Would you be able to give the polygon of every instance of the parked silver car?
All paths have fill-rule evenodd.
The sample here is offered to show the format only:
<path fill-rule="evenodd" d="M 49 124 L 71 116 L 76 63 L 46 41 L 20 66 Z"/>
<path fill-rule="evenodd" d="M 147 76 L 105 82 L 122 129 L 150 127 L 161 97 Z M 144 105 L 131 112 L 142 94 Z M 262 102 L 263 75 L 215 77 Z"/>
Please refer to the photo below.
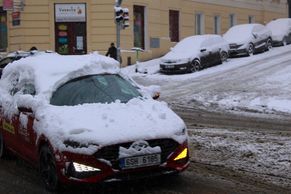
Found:
<path fill-rule="evenodd" d="M 270 30 L 263 25 L 261 24 L 240 24 L 242 25 L 237 25 L 230 28 L 223 36 L 223 38 L 229 43 L 230 49 L 230 53 L 229 51 L 230 56 L 251 55 L 255 53 L 262 52 L 268 50 L 272 48 L 272 37 L 271 39 L 272 34 Z"/>

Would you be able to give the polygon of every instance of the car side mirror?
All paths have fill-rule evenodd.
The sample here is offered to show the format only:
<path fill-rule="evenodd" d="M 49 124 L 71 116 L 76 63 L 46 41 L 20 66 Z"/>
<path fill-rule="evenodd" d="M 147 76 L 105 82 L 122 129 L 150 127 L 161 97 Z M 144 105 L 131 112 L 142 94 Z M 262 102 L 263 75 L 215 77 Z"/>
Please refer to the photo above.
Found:
<path fill-rule="evenodd" d="M 201 52 L 205 52 L 206 50 L 206 48 L 204 48 L 199 51 Z"/>
<path fill-rule="evenodd" d="M 160 92 L 155 92 L 152 97 L 155 101 L 156 100 L 160 97 Z"/>

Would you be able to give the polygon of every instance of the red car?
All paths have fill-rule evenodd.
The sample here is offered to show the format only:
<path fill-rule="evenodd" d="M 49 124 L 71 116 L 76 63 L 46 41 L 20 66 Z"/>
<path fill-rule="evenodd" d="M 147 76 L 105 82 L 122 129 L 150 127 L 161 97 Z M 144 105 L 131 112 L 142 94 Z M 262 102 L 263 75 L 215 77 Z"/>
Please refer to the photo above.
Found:
<path fill-rule="evenodd" d="M 186 127 L 182 119 L 169 109 L 166 103 L 160 102 L 152 99 L 151 95 L 128 79 L 120 74 L 117 62 L 113 59 L 96 54 L 77 56 L 62 56 L 55 53 L 38 53 L 33 56 L 24 58 L 9 64 L 4 70 L 0 83 L 0 103 L 1 107 L 0 124 L 0 159 L 9 151 L 28 161 L 40 170 L 42 180 L 46 188 L 51 191 L 57 190 L 59 185 L 65 183 L 92 183 L 142 178 L 171 173 L 178 173 L 186 169 L 189 164 L 189 156 Z"/>

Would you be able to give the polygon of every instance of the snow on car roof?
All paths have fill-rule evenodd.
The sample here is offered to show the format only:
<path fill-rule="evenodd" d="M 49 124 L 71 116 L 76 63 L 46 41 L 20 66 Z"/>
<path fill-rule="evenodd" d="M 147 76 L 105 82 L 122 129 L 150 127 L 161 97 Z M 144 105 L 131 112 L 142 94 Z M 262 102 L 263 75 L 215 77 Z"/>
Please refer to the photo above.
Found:
<path fill-rule="evenodd" d="M 242 41 L 245 41 L 249 39 L 251 35 L 253 28 L 257 25 L 261 25 L 259 24 L 239 24 L 241 25 L 236 25 L 230 28 L 223 36 L 224 39 L 230 43 L 234 43 Z"/>
<path fill-rule="evenodd" d="M 203 43 L 207 40 L 212 37 L 219 37 L 219 35 L 216 35 L 207 34 L 203 35 L 200 35 L 190 36 L 183 39 L 178 43 L 176 44 L 174 48 L 172 48 L 170 52 L 166 54 L 163 58 L 166 59 L 175 59 L 179 58 L 180 59 L 184 58 L 188 58 L 191 56 L 197 55 L 200 51 L 201 47 L 203 47 Z"/>
<path fill-rule="evenodd" d="M 219 35 L 213 35 L 207 34 L 205 35 L 200 35 L 190 36 L 185 38 L 178 43 L 177 44 L 174 48 L 175 51 L 180 52 L 186 52 L 190 50 L 191 48 L 192 52 L 196 49 L 200 49 L 201 44 L 207 39 L 211 37 L 217 36 Z"/>
<path fill-rule="evenodd" d="M 289 30 L 290 32 L 291 23 L 291 19 L 289 18 L 280 18 L 269 22 L 266 26 L 268 29 L 272 31 L 272 35 L 276 36 L 285 35 Z"/>
<path fill-rule="evenodd" d="M 90 74 L 111 73 L 115 73 L 119 72 L 118 62 L 113 59 L 95 53 L 84 55 L 66 56 L 55 53 L 51 53 L 39 52 L 31 56 L 21 59 L 10 64 L 4 69 L 2 77 L 2 82 L 11 82 L 14 77 L 10 75 L 20 75 L 18 79 L 26 80 L 30 80 L 30 82 L 35 84 L 35 88 L 37 93 L 50 93 L 54 90 L 61 84 L 71 79 L 85 75 Z"/>

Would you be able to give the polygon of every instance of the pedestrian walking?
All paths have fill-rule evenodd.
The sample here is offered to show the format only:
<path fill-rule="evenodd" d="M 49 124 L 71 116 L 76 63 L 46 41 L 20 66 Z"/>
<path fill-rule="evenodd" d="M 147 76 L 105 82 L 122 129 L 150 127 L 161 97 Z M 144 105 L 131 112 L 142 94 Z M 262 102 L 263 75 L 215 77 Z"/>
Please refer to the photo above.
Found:
<path fill-rule="evenodd" d="M 115 59 L 116 61 L 117 59 L 117 49 L 114 44 L 115 43 L 111 43 L 110 47 L 109 47 L 107 52 L 106 55 L 106 56 L 110 56 L 110 57 Z"/>

